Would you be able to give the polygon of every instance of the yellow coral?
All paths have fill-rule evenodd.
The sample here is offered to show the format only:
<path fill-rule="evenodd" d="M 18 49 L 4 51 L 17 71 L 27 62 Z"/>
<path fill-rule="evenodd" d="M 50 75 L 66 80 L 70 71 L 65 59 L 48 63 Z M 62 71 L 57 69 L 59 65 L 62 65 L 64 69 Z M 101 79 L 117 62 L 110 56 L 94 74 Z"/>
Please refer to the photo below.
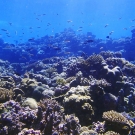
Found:
<path fill-rule="evenodd" d="M 120 134 L 113 131 L 109 131 L 104 134 L 105 135 L 120 135 Z"/>
<path fill-rule="evenodd" d="M 12 90 L 9 90 L 4 88 L 0 88 L 0 102 L 4 102 L 9 100 L 12 99 L 12 98 L 14 94 Z"/>
<path fill-rule="evenodd" d="M 128 120 L 120 113 L 117 112 L 112 110 L 113 111 L 108 111 L 103 113 L 103 119 L 105 119 L 107 121 L 114 122 L 118 123 L 129 124 Z"/>

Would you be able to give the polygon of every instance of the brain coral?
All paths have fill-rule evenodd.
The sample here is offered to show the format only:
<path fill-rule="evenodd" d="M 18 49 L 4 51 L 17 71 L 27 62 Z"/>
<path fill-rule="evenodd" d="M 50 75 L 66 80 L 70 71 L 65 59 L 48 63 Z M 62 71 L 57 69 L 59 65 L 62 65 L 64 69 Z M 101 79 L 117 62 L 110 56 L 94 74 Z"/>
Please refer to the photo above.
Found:
<path fill-rule="evenodd" d="M 28 106 L 32 109 L 37 109 L 38 107 L 36 100 L 32 98 L 28 98 L 21 104 L 24 106 Z"/>

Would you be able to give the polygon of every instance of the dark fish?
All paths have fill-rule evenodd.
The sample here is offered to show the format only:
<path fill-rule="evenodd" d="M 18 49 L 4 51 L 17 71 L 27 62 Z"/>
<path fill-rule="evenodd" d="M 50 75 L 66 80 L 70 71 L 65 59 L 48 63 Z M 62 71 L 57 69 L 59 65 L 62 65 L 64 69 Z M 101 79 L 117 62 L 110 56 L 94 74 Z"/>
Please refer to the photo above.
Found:
<path fill-rule="evenodd" d="M 0 29 L 3 31 L 8 31 L 5 29 Z"/>
<path fill-rule="evenodd" d="M 31 38 L 29 39 L 27 40 L 29 41 L 34 41 L 35 38 Z"/>
<path fill-rule="evenodd" d="M 108 34 L 110 35 L 115 31 L 112 31 Z"/>
<path fill-rule="evenodd" d="M 10 27 L 12 24 L 10 21 L 9 23 Z"/>
<path fill-rule="evenodd" d="M 71 20 L 67 20 L 68 23 L 71 23 L 73 21 Z"/>
<path fill-rule="evenodd" d="M 104 27 L 106 28 L 109 24 L 106 24 Z"/>
<path fill-rule="evenodd" d="M 31 47 L 29 48 L 27 48 L 26 51 L 31 51 L 35 48 Z"/>
<path fill-rule="evenodd" d="M 40 28 L 42 27 L 38 27 L 36 28 Z"/>
<path fill-rule="evenodd" d="M 88 40 L 85 42 L 91 43 L 89 42 L 94 42 L 94 40 L 90 39 L 92 40 Z"/>
<path fill-rule="evenodd" d="M 109 38 L 109 36 L 106 36 L 106 38 Z"/>

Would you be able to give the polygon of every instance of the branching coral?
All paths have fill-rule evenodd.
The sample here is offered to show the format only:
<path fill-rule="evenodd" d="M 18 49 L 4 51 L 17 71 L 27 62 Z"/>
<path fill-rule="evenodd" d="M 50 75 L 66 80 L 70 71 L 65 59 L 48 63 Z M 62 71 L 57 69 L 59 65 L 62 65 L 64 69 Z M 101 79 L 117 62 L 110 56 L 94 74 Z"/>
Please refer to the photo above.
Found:
<path fill-rule="evenodd" d="M 109 130 L 110 129 L 123 135 L 128 135 L 131 131 L 131 122 L 129 122 L 127 118 L 122 115 L 122 114 L 112 110 L 113 111 L 104 112 L 103 115 L 103 119 L 105 119 L 105 128 Z"/>
<path fill-rule="evenodd" d="M 12 90 L 9 90 L 4 88 L 0 88 L 0 101 L 1 103 L 9 100 L 13 98 L 14 94 Z"/>

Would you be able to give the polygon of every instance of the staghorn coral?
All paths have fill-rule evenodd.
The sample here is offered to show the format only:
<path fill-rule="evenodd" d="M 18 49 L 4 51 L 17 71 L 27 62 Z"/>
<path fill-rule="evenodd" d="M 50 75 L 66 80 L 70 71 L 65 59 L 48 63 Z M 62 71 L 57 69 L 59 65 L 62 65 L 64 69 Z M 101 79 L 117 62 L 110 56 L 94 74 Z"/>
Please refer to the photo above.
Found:
<path fill-rule="evenodd" d="M 127 118 L 122 115 L 122 114 L 112 110 L 113 111 L 108 111 L 103 113 L 103 118 L 105 121 L 105 128 L 109 130 L 110 129 L 114 131 L 124 135 L 128 135 L 131 129 L 131 122 L 129 122 Z"/>
<path fill-rule="evenodd" d="M 98 134 L 101 135 L 120 135 L 120 134 L 113 131 L 107 131 L 107 132 L 103 134 Z"/>
<path fill-rule="evenodd" d="M 24 128 L 21 132 L 18 133 L 18 135 L 42 135 L 40 131 L 41 130 L 37 130 Z"/>
<path fill-rule="evenodd" d="M 122 114 L 112 110 L 113 111 L 108 111 L 103 113 L 103 119 L 104 119 L 109 122 L 111 122 L 123 124 L 129 124 L 128 120 L 122 115 Z"/>

